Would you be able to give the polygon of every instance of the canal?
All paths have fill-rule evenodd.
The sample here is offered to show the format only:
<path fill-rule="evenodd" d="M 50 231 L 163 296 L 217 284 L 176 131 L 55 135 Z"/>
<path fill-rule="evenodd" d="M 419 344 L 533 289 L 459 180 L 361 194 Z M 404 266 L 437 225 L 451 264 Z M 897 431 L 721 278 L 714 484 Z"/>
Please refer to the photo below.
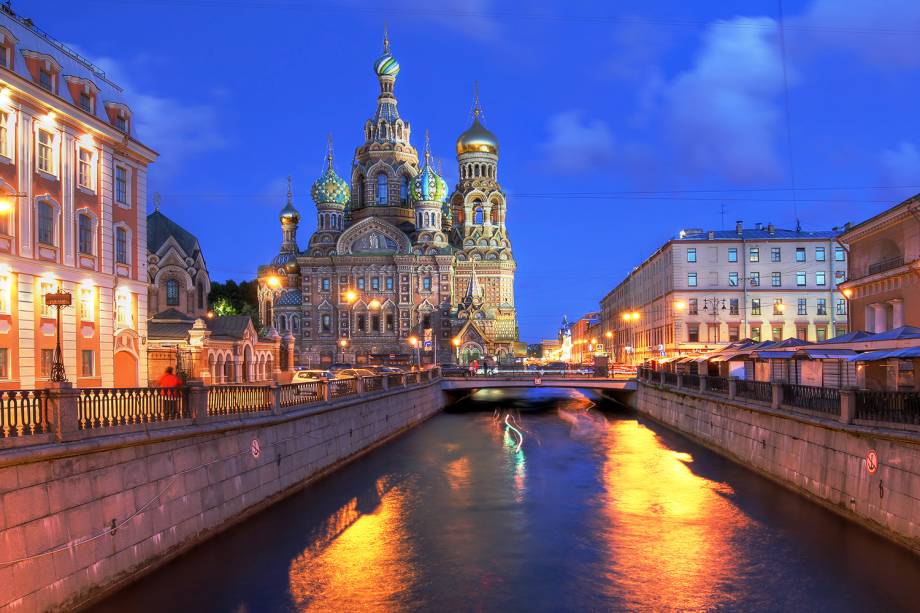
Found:
<path fill-rule="evenodd" d="M 232 528 L 111 597 L 96 609 L 110 612 L 180 610 L 234 612 L 313 610 L 561 611 L 694 609 L 850 611 L 913 609 L 920 584 L 920 558 L 673 433 L 586 392 L 542 390 L 485 390 L 238 526 Z"/>

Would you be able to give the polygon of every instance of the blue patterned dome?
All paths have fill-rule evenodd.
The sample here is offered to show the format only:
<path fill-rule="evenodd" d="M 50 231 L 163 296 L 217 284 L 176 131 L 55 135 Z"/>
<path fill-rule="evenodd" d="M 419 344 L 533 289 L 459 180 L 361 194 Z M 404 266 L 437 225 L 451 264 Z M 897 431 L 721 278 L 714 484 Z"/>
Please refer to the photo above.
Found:
<path fill-rule="evenodd" d="M 345 180 L 338 176 L 333 167 L 333 156 L 330 140 L 329 151 L 327 157 L 327 168 L 323 173 L 314 183 L 311 190 L 311 195 L 316 204 L 333 204 L 344 205 L 348 203 L 350 199 L 350 188 L 348 184 Z"/>
<path fill-rule="evenodd" d="M 410 190 L 413 200 L 417 202 L 423 201 L 430 202 L 445 202 L 448 196 L 448 187 L 446 183 L 431 166 L 427 132 L 426 133 L 426 141 L 425 164 L 421 171 L 414 177 L 410 185 Z"/>
<path fill-rule="evenodd" d="M 385 76 L 396 77 L 400 70 L 399 63 L 391 53 L 389 47 L 388 35 L 385 30 L 384 37 L 384 53 L 374 63 L 374 71 L 379 76 Z"/>

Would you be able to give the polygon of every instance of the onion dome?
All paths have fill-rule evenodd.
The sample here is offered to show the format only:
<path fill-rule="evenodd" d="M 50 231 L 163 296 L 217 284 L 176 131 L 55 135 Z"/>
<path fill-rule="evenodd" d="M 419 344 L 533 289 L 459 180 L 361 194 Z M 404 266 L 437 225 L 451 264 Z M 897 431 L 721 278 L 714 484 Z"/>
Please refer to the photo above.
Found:
<path fill-rule="evenodd" d="M 458 155 L 466 153 L 489 153 L 494 155 L 498 155 L 499 145 L 497 137 L 490 131 L 483 126 L 480 120 L 482 112 L 479 104 L 478 91 L 478 85 L 477 83 L 474 105 L 474 117 L 472 125 L 460 135 L 457 141 L 456 148 Z"/>
<path fill-rule="evenodd" d="M 410 185 L 410 189 L 413 199 L 417 202 L 421 201 L 432 202 L 443 202 L 447 199 L 448 193 L 448 187 L 446 183 L 432 167 L 430 160 L 430 150 L 427 130 L 426 133 L 425 165 L 421 170 L 413 179 Z"/>
<path fill-rule="evenodd" d="M 279 219 L 282 223 L 289 222 L 295 224 L 299 223 L 300 215 L 292 203 L 291 177 L 288 177 L 288 183 L 287 200 L 286 204 L 281 211 L 279 215 Z"/>
<path fill-rule="evenodd" d="M 379 76 L 385 76 L 396 77 L 400 71 L 400 67 L 398 62 L 390 52 L 388 36 L 385 29 L 384 38 L 384 53 L 374 63 L 374 71 Z"/>
<path fill-rule="evenodd" d="M 311 192 L 312 197 L 316 204 L 335 204 L 344 206 L 350 201 L 350 188 L 347 182 L 336 174 L 333 165 L 333 152 L 330 136 L 327 158 L 327 167 L 320 177 L 315 181 L 312 187 Z"/>

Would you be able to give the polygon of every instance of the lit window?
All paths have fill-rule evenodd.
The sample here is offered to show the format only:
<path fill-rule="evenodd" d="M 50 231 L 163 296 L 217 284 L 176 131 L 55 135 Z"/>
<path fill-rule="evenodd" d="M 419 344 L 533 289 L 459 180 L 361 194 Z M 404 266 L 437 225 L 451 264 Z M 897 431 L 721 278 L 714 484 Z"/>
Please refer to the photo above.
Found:
<path fill-rule="evenodd" d="M 166 282 L 166 302 L 167 306 L 179 306 L 179 282 L 175 279 L 168 279 Z"/>
<path fill-rule="evenodd" d="M 81 351 L 81 377 L 93 377 L 95 373 L 95 355 L 93 350 L 85 349 Z"/>
<path fill-rule="evenodd" d="M 818 286 L 822 286 L 826 285 L 826 273 L 823 271 L 818 271 L 815 273 L 816 283 Z"/>
<path fill-rule="evenodd" d="M 815 247 L 815 261 L 820 262 L 825 261 L 826 257 L 826 252 L 824 247 Z"/>
<path fill-rule="evenodd" d="M 42 349 L 40 356 L 40 378 L 50 378 L 51 374 L 52 366 L 54 359 L 54 350 L 50 349 Z"/>
<path fill-rule="evenodd" d="M 688 286 L 692 287 L 696 287 L 698 283 L 697 280 L 697 273 L 693 272 L 692 273 L 688 273 L 687 278 L 687 282 Z"/>
<path fill-rule="evenodd" d="M 92 169 L 93 171 L 92 160 L 93 156 L 91 150 L 80 148 L 78 154 L 78 186 L 88 189 L 94 189 Z"/>
<path fill-rule="evenodd" d="M 749 262 L 759 262 L 759 248 L 755 247 L 751 247 L 749 253 Z"/>
<path fill-rule="evenodd" d="M 380 205 L 386 205 L 388 202 L 388 182 L 386 174 L 382 173 L 377 175 L 377 195 L 376 202 Z"/>
<path fill-rule="evenodd" d="M 782 297 L 774 299 L 773 311 L 773 315 L 782 315 L 784 312 L 784 306 Z"/>
<path fill-rule="evenodd" d="M 7 348 L 0 348 L 0 380 L 6 380 L 10 378 L 9 367 L 9 352 Z"/>
<path fill-rule="evenodd" d="M 95 288 L 89 287 L 80 287 L 80 313 L 81 321 L 88 322 L 93 322 L 95 319 Z"/>
<path fill-rule="evenodd" d="M 694 298 L 688 300 L 688 315 L 698 315 L 698 299 Z"/>
<path fill-rule="evenodd" d="M 2 273 L 0 276 L 0 313 L 7 314 L 11 314 L 12 294 L 12 273 Z"/>
<path fill-rule="evenodd" d="M 128 186 L 127 169 L 120 166 L 115 166 L 115 197 L 117 203 L 124 204 L 128 204 Z"/>
<path fill-rule="evenodd" d="M 750 336 L 753 341 L 757 342 L 761 342 L 761 326 L 751 326 L 750 331 Z"/>
<path fill-rule="evenodd" d="M 131 310 L 131 293 L 125 289 L 120 289 L 116 291 L 116 323 L 124 327 L 132 327 L 133 321 Z"/>
<path fill-rule="evenodd" d="M 9 134 L 8 124 L 10 117 L 9 113 L 0 111 L 0 153 L 3 157 L 10 158 L 12 157 L 10 153 Z"/>
<path fill-rule="evenodd" d="M 116 227 L 116 263 L 127 265 L 128 263 L 128 247 L 127 230 L 122 227 Z"/>
<path fill-rule="evenodd" d="M 38 242 L 45 245 L 54 246 L 55 242 L 55 233 L 54 229 L 55 213 L 54 208 L 49 202 L 39 202 L 37 206 L 38 212 L 38 222 L 37 226 Z"/>
<path fill-rule="evenodd" d="M 807 281 L 806 280 L 806 272 L 796 272 L 796 284 L 798 287 L 802 287 L 806 286 Z"/>
<path fill-rule="evenodd" d="M 737 248 L 729 248 L 728 251 L 728 262 L 737 262 L 738 260 L 738 252 Z"/>
<path fill-rule="evenodd" d="M 687 262 L 694 263 L 697 261 L 697 252 L 695 248 L 688 248 L 687 251 Z"/>
<path fill-rule="evenodd" d="M 806 262 L 806 251 L 804 247 L 797 247 L 796 250 L 796 262 Z"/>
<path fill-rule="evenodd" d="M 38 130 L 37 162 L 38 170 L 50 174 L 54 174 L 54 169 L 53 150 L 52 146 L 53 142 L 53 137 L 51 133 L 44 130 Z"/>
<path fill-rule="evenodd" d="M 56 291 L 56 283 L 50 280 L 44 279 L 39 282 L 39 294 L 41 297 L 41 317 L 46 318 L 56 318 L 56 309 L 52 306 L 48 305 L 45 300 L 45 295 L 57 292 Z"/>
<path fill-rule="evenodd" d="M 91 217 L 85 213 L 78 215 L 78 251 L 82 254 L 91 255 L 94 253 L 93 246 L 93 222 Z"/>

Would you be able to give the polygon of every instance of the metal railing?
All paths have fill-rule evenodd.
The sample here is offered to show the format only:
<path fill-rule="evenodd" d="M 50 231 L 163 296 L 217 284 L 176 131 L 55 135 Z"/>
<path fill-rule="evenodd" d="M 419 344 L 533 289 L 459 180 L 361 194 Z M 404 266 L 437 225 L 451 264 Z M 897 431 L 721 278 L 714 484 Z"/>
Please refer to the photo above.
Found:
<path fill-rule="evenodd" d="M 47 412 L 48 394 L 46 390 L 5 390 L 0 393 L 0 437 L 5 438 L 26 436 L 48 432 Z"/>
<path fill-rule="evenodd" d="M 322 401 L 324 399 L 323 392 L 323 387 L 326 382 L 318 381 L 299 383 L 281 385 L 279 389 L 279 403 L 281 407 L 286 407 Z"/>
<path fill-rule="evenodd" d="M 729 380 L 724 377 L 713 377 L 706 377 L 706 390 L 709 391 L 722 394 L 728 394 L 729 390 Z"/>
<path fill-rule="evenodd" d="M 207 415 L 226 415 L 244 413 L 252 413 L 270 410 L 272 405 L 271 388 L 267 386 L 220 385 L 208 387 L 207 394 Z"/>
<path fill-rule="evenodd" d="M 392 388 L 402 386 L 404 380 L 402 374 L 397 374 L 389 374 L 386 376 L 389 388 Z"/>
<path fill-rule="evenodd" d="M 920 392 L 877 391 L 871 390 L 855 390 L 855 419 L 879 421 L 901 424 L 920 425 Z"/>
<path fill-rule="evenodd" d="M 692 389 L 698 390 L 700 385 L 700 376 L 695 374 L 683 374 L 681 378 L 683 388 Z"/>
<path fill-rule="evenodd" d="M 840 412 L 840 398 L 839 389 L 808 386 L 784 383 L 782 387 L 782 405 L 839 416 Z"/>
<path fill-rule="evenodd" d="M 330 398 L 337 398 L 358 393 L 357 392 L 357 379 L 353 378 L 348 378 L 344 379 L 334 379 L 329 382 L 329 392 Z"/>
<path fill-rule="evenodd" d="M 663 375 L 665 384 L 668 385 L 676 386 L 678 381 L 676 373 L 668 372 L 664 372 Z"/>
<path fill-rule="evenodd" d="M 77 397 L 78 419 L 81 430 L 87 430 L 143 423 L 148 423 L 179 419 L 188 417 L 187 406 L 188 393 L 187 388 L 179 387 L 169 388 L 90 388 L 80 389 Z"/>
<path fill-rule="evenodd" d="M 736 396 L 747 399 L 768 403 L 772 403 L 772 384 L 769 382 L 739 379 L 736 383 Z"/>
<path fill-rule="evenodd" d="M 379 376 L 372 377 L 363 377 L 363 388 L 364 392 L 369 392 L 378 391 L 383 389 L 383 377 Z"/>
<path fill-rule="evenodd" d="M 904 258 L 901 256 L 896 256 L 879 261 L 869 265 L 867 268 L 867 276 L 893 269 L 904 265 Z"/>

